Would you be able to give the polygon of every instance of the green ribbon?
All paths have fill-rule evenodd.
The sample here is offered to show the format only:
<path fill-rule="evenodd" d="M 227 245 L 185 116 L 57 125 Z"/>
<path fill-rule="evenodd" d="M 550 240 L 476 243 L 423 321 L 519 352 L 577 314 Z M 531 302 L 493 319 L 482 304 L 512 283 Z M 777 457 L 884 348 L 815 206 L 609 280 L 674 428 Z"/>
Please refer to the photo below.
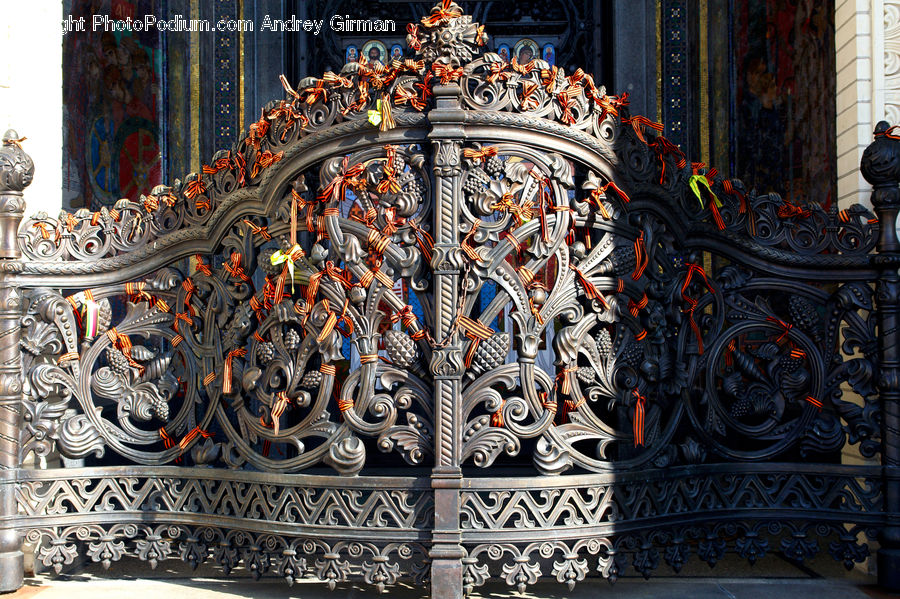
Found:
<path fill-rule="evenodd" d="M 699 186 L 701 184 L 705 187 L 715 203 L 717 207 L 723 207 L 722 203 L 712 191 L 705 175 L 691 175 L 689 182 L 690 186 L 696 196 L 701 207 L 701 209 L 705 207 L 703 201 Z"/>

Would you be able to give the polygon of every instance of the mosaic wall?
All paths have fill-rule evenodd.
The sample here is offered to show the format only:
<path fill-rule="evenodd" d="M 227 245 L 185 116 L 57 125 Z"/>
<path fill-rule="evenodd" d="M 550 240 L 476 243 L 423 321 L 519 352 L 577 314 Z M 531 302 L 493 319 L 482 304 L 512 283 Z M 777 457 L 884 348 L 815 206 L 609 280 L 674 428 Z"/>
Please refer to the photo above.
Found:
<path fill-rule="evenodd" d="M 712 161 L 718 168 L 743 181 L 747 187 L 761 193 L 774 191 L 797 205 L 812 201 L 830 205 L 836 195 L 834 2 L 830 0 L 711 0 L 708 4 L 708 61 L 700 66 L 708 69 L 708 115 L 711 123 L 710 146 Z"/>
<path fill-rule="evenodd" d="M 141 192 L 145 192 L 162 181 L 161 146 L 160 90 L 163 60 L 160 35 L 156 32 L 117 32 L 96 30 L 86 27 L 85 31 L 65 35 L 63 56 L 64 146 L 63 182 L 65 202 L 69 208 L 110 206 L 123 197 L 135 198 Z M 120 0 L 66 0 L 63 14 L 90 19 L 93 14 L 108 15 L 114 19 L 139 18 L 154 12 L 154 3 L 148 1 L 128 2 Z"/>
<path fill-rule="evenodd" d="M 385 62 L 405 53 L 403 28 L 391 34 L 351 33 L 240 35 L 236 33 L 78 32 L 64 37 L 65 156 L 63 165 L 66 208 L 110 206 L 121 197 L 135 198 L 163 180 L 173 180 L 233 141 L 254 118 L 283 71 L 295 82 L 309 73 L 340 69 L 343 63 L 363 58 Z M 660 0 L 657 13 L 658 39 L 660 118 L 665 124 L 667 137 L 692 156 L 698 157 L 760 192 L 775 191 L 797 203 L 812 199 L 828 204 L 834 196 L 836 163 L 834 152 L 834 38 L 833 3 L 810 0 L 707 0 Z M 530 0 L 513 3 L 462 3 L 479 21 L 494 23 L 491 49 L 519 63 L 538 58 L 572 71 L 575 65 L 589 65 L 599 82 L 618 92 L 611 68 L 613 51 L 609 11 L 584 0 L 569 0 L 551 5 Z M 194 4 L 186 0 L 65 0 L 64 15 L 108 14 L 112 18 L 139 17 L 145 14 L 198 16 L 214 22 L 222 18 L 259 18 L 269 14 L 318 19 L 336 14 L 404 22 L 419 20 L 430 3 L 345 0 L 246 3 L 239 0 L 210 0 Z M 707 131 L 700 131 L 703 121 L 711 124 Z"/>
<path fill-rule="evenodd" d="M 833 1 L 809 0 L 783 0 L 763 2 L 741 0 L 736 2 L 734 15 L 737 123 L 737 174 L 747 185 L 760 191 L 775 191 L 797 203 L 809 201 L 830 202 L 835 195 L 835 85 L 834 14 Z"/>

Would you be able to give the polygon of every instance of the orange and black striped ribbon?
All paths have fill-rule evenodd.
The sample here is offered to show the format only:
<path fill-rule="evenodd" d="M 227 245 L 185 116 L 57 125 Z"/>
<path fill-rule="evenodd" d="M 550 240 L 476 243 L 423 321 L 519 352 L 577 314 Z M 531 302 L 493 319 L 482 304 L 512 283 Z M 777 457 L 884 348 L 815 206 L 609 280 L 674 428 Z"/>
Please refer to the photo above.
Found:
<path fill-rule="evenodd" d="M 133 367 L 138 370 L 140 376 L 142 376 L 145 370 L 144 366 L 135 361 L 132 356 L 132 344 L 128 336 L 118 332 L 116 327 L 114 327 L 105 332 L 112 345 L 118 349 L 127 359 L 129 366 Z"/>
<path fill-rule="evenodd" d="M 238 252 L 232 252 L 229 261 L 223 264 L 223 268 L 232 276 L 246 282 L 250 281 L 250 279 L 245 272 L 241 265 L 242 259 L 242 254 Z"/>
<path fill-rule="evenodd" d="M 194 200 L 198 196 L 206 192 L 206 186 L 202 178 L 202 173 L 201 175 L 189 181 L 185 188 L 184 194 L 186 198 Z M 205 202 L 205 207 L 209 210 L 209 201 L 208 198 Z"/>
<path fill-rule="evenodd" d="M 634 242 L 634 248 L 636 263 L 635 269 L 632 275 L 632 279 L 636 281 L 640 279 L 649 263 L 649 257 L 646 251 L 643 231 L 641 231 L 640 235 Z"/>
<path fill-rule="evenodd" d="M 466 316 L 459 316 L 459 323 L 468 338 L 471 339 L 471 344 L 464 361 L 466 368 L 470 367 L 477 347 L 480 341 L 489 339 L 494 333 L 492 329 L 479 321 L 470 318 Z"/>
<path fill-rule="evenodd" d="M 647 143 L 643 133 L 643 128 L 646 127 L 659 133 L 664 130 L 664 125 L 660 123 L 654 122 L 643 116 L 637 115 L 632 118 L 622 118 L 622 124 L 631 125 L 635 133 L 642 143 Z"/>
<path fill-rule="evenodd" d="M 210 277 L 212 276 L 212 271 L 209 265 L 204 262 L 202 255 L 198 254 L 195 255 L 196 265 L 196 271 Z"/>
<path fill-rule="evenodd" d="M 427 28 L 432 28 L 438 25 L 442 25 L 446 24 L 453 19 L 462 16 L 461 10 L 457 7 L 453 7 L 453 0 L 442 0 L 441 7 L 433 10 L 431 14 L 421 19 L 421 24 Z"/>
<path fill-rule="evenodd" d="M 572 391 L 572 384 L 570 376 L 577 371 L 577 367 L 564 367 L 559 373 L 556 378 L 556 383 L 559 389 L 559 392 L 564 395 L 570 395 Z"/>
<path fill-rule="evenodd" d="M 463 149 L 463 156 L 467 159 L 478 162 L 483 162 L 492 157 L 496 156 L 498 152 L 497 148 L 493 146 L 488 146 L 478 150 L 469 148 Z"/>
<path fill-rule="evenodd" d="M 260 235 L 263 239 L 267 241 L 272 239 L 271 235 L 268 231 L 267 226 L 261 226 L 256 224 L 247 218 L 242 221 L 247 224 L 252 234 Z"/>
<path fill-rule="evenodd" d="M 766 321 L 776 324 L 780 328 L 782 332 L 774 341 L 776 344 L 780 344 L 783 340 L 787 339 L 790 343 L 789 333 L 793 326 L 793 325 L 773 316 L 771 316 L 766 318 Z"/>
<path fill-rule="evenodd" d="M 233 387 L 232 381 L 233 365 L 233 359 L 237 357 L 243 357 L 247 355 L 247 350 L 244 348 L 237 348 L 230 351 L 227 355 L 225 359 L 223 375 L 223 394 L 230 394 Z"/>
<path fill-rule="evenodd" d="M 70 361 L 75 361 L 80 359 L 80 355 L 76 352 L 68 352 L 63 354 L 58 358 L 57 363 L 61 365 L 62 363 Z"/>
<path fill-rule="evenodd" d="M 274 434 L 278 436 L 280 428 L 280 418 L 291 401 L 286 392 L 281 391 L 276 394 L 276 401 L 272 406 L 270 414 L 272 422 Z"/>
<path fill-rule="evenodd" d="M 500 428 L 504 427 L 503 411 L 506 401 L 505 399 L 501 399 L 500 405 L 496 411 L 491 414 L 491 426 Z"/>
<path fill-rule="evenodd" d="M 609 309 L 609 305 L 606 299 L 587 278 L 577 267 L 570 263 L 569 265 L 570 269 L 574 271 L 578 280 L 584 289 L 585 295 L 587 298 L 597 300 L 603 305 L 604 309 Z"/>
<path fill-rule="evenodd" d="M 472 244 L 472 239 L 480 224 L 480 220 L 476 219 L 473 223 L 471 229 L 464 238 L 461 243 L 461 247 L 466 255 L 473 261 L 481 261 L 482 258 L 478 250 Z"/>
<path fill-rule="evenodd" d="M 179 321 L 183 321 L 189 326 L 193 326 L 193 321 L 191 316 L 186 312 L 175 313 L 175 318 L 173 323 L 173 327 L 176 332 L 180 333 L 179 326 Z"/>
<path fill-rule="evenodd" d="M 645 397 L 641 395 L 636 388 L 631 392 L 635 398 L 635 410 L 633 422 L 634 446 L 644 446 L 645 441 L 644 437 L 645 415 L 645 405 L 646 401 Z"/>
<path fill-rule="evenodd" d="M 179 443 L 180 453 L 183 453 L 194 439 L 199 436 L 206 438 L 212 437 L 214 433 L 203 430 L 198 426 L 197 426 L 189 432 Z"/>
<path fill-rule="evenodd" d="M 193 294 L 198 290 L 190 277 L 186 277 L 182 282 L 182 287 L 186 293 L 184 300 L 184 304 L 192 317 L 196 316 L 197 312 L 191 304 L 190 301 Z"/>
<path fill-rule="evenodd" d="M 687 291 L 695 274 L 699 275 L 707 288 L 710 292 L 715 293 L 715 292 L 709 281 L 704 269 L 700 266 L 694 263 L 687 263 L 688 270 L 681 288 L 681 294 L 682 298 L 690 307 L 683 311 L 688 314 L 690 326 L 697 340 L 698 348 L 698 353 L 702 356 L 704 349 L 702 335 L 694 316 L 694 312 L 700 300 L 688 296 Z"/>

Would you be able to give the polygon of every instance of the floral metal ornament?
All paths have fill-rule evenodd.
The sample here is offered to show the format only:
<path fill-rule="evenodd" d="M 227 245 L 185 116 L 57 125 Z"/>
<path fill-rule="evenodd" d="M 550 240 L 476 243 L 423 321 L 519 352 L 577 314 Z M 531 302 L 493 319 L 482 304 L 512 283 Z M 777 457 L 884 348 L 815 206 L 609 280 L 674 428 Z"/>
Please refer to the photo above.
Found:
<path fill-rule="evenodd" d="M 664 563 L 677 570 L 695 556 L 712 566 L 730 551 L 754 563 L 775 550 L 803 560 L 823 549 L 851 568 L 869 553 L 861 537 L 889 525 L 900 499 L 880 466 L 836 465 L 833 458 L 851 445 L 864 456 L 893 460 L 900 442 L 884 397 L 895 401 L 900 296 L 893 222 L 899 205 L 897 136 L 882 124 L 863 169 L 876 187 L 872 205 L 831 209 L 760 195 L 689 157 L 665 138 L 663 125 L 631 113 L 627 95 L 611 95 L 582 70 L 570 73 L 537 57 L 505 58 L 484 49 L 488 36 L 454 2 L 444 1 L 407 30 L 411 58 L 347 63 L 340 71 L 283 83 L 284 97 L 268 103 L 247 132 L 194 173 L 98 212 L 34 216 L 19 226 L 28 163 L 8 134 L 0 193 L 0 416 L 0 438 L 21 517 L 6 514 L 48 567 L 65 569 L 81 552 L 106 566 L 129 554 L 153 564 L 170 557 L 281 576 L 290 583 L 309 576 L 334 587 L 358 579 L 384 591 L 402 579 L 431 583 L 433 596 L 460 597 L 494 577 L 521 591 L 547 575 L 570 587 L 593 574 L 613 580 L 633 569 L 647 577 Z M 85 467 L 42 471 L 19 465 L 55 451 Z"/>

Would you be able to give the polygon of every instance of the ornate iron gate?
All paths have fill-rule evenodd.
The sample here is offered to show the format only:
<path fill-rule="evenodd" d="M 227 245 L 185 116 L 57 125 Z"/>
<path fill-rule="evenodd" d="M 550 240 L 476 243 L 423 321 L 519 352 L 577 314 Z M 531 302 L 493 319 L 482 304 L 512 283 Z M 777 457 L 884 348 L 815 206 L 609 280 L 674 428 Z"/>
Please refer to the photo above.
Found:
<path fill-rule="evenodd" d="M 693 555 L 711 565 L 733 550 L 752 562 L 773 551 L 801 561 L 823 549 L 850 567 L 869 553 L 861 535 L 880 536 L 883 583 L 896 585 L 898 549 L 898 256 L 898 141 L 882 123 L 863 164 L 877 211 L 790 205 L 776 196 L 750 196 L 742 186 L 688 161 L 651 121 L 629 114 L 626 98 L 610 96 L 582 71 L 569 75 L 538 60 L 522 65 L 484 51 L 485 31 L 447 0 L 407 31 L 413 58 L 384 65 L 356 63 L 287 89 L 236 144 L 184 179 L 106 211 L 32 217 L 20 226 L 33 165 L 9 133 L 0 156 L 0 463 L 3 467 L 1 561 L 4 589 L 21 585 L 21 537 L 32 543 L 41 562 L 59 571 L 80 553 L 107 566 L 129 553 L 152 564 L 169 557 L 294 579 L 313 575 L 331 585 L 358 576 L 381 589 L 404 577 L 431 581 L 433 597 L 457 597 L 496 576 L 521 589 L 547 575 L 571 586 L 593 572 L 614 580 L 630 567 L 647 576 L 664 561 L 677 571 Z M 24 459 L 56 452 L 78 463 L 44 470 L 21 466 Z M 883 465 L 849 466 L 837 462 L 848 445 Z"/>

